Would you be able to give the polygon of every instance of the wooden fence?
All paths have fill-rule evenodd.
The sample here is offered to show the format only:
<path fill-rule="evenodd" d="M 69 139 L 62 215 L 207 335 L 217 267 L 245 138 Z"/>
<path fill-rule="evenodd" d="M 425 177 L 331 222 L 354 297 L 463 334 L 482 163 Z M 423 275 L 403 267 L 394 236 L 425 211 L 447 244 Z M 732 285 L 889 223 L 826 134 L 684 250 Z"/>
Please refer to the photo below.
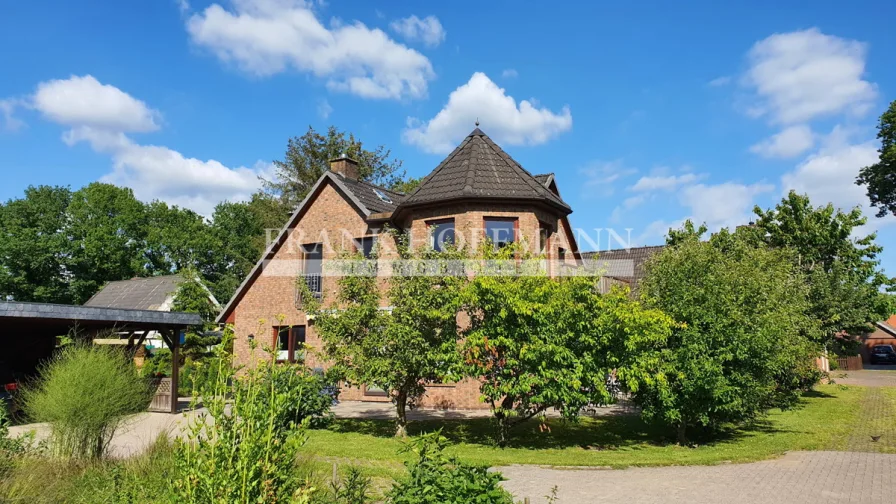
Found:
<path fill-rule="evenodd" d="M 837 361 L 838 365 L 838 370 L 852 371 L 861 370 L 863 369 L 862 359 L 861 355 L 853 355 L 855 356 L 838 357 Z"/>

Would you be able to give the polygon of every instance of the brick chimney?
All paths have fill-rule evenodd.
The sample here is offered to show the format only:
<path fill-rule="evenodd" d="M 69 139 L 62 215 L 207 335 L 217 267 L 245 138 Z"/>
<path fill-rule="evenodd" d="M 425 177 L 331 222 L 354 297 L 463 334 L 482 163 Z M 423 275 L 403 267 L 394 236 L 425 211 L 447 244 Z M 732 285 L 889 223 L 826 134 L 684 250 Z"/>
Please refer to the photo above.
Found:
<path fill-rule="evenodd" d="M 339 174 L 346 178 L 354 180 L 358 180 L 359 176 L 359 165 L 357 161 L 348 157 L 348 156 L 344 154 L 337 158 L 330 160 L 330 170 L 335 173 Z"/>

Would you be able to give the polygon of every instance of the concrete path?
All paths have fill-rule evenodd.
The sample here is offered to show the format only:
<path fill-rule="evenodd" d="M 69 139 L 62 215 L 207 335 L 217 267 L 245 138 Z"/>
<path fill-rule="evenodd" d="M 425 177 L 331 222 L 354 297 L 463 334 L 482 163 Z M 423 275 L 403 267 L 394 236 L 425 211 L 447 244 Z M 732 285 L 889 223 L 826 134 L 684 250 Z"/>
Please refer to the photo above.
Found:
<path fill-rule="evenodd" d="M 520 500 L 528 497 L 532 504 L 545 502 L 553 486 L 558 486 L 558 504 L 625 503 L 703 504 L 718 503 L 722 504 L 743 503 L 763 504 L 794 503 L 818 504 L 823 503 L 896 503 L 896 455 L 846 452 L 792 452 L 778 459 L 748 464 L 651 468 L 635 468 L 620 470 L 542 468 L 537 466 L 511 466 L 494 468 L 509 479 L 503 485 Z"/>
<path fill-rule="evenodd" d="M 342 401 L 331 409 L 338 418 L 358 418 L 387 420 L 396 419 L 394 406 L 389 402 Z M 417 420 L 458 419 L 477 418 L 486 418 L 492 416 L 489 409 L 464 410 L 418 409 L 408 411 L 408 420 Z M 582 414 L 590 416 L 600 416 L 630 414 L 638 414 L 637 410 L 628 403 L 621 402 L 615 405 L 589 409 Z M 550 409 L 546 414 L 549 417 L 559 417 L 560 413 Z"/>

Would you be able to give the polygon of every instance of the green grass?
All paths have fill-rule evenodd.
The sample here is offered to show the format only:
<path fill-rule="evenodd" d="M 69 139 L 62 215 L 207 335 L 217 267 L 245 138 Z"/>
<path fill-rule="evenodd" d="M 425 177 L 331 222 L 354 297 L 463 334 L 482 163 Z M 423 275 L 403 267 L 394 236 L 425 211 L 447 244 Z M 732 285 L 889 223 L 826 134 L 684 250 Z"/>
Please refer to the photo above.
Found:
<path fill-rule="evenodd" d="M 485 465 L 532 464 L 562 466 L 598 466 L 616 468 L 635 466 L 691 465 L 755 461 L 777 456 L 792 450 L 843 449 L 860 416 L 862 400 L 868 388 L 822 385 L 804 399 L 800 407 L 789 411 L 774 411 L 765 419 L 745 428 L 728 432 L 719 438 L 689 447 L 676 446 L 672 433 L 646 424 L 637 417 L 619 416 L 594 419 L 585 417 L 575 424 L 552 418 L 547 422 L 552 431 L 542 433 L 534 421 L 519 427 L 510 446 L 502 449 L 491 443 L 492 426 L 488 419 L 424 421 L 412 422 L 409 432 L 413 435 L 438 429 L 455 444 L 449 451 L 465 461 Z M 303 449 L 322 463 L 357 464 L 369 475 L 390 478 L 402 474 L 402 463 L 408 456 L 399 452 L 404 443 L 392 437 L 394 426 L 390 421 L 342 419 L 335 422 L 329 429 L 310 431 L 308 442 Z M 887 396 L 896 404 L 896 395 Z"/>

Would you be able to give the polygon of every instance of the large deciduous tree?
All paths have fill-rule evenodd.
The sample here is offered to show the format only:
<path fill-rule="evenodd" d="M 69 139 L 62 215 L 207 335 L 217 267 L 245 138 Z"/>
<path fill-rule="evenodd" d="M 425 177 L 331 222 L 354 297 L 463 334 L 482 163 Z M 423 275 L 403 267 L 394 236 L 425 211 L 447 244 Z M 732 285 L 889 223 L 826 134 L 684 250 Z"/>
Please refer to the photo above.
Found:
<path fill-rule="evenodd" d="M 758 239 L 773 247 L 790 249 L 798 267 L 805 275 L 809 288 L 810 314 L 821 323 L 821 342 L 827 344 L 833 342 L 836 335 L 844 333 L 858 335 L 872 330 L 874 322 L 884 319 L 888 316 L 888 302 L 880 290 L 891 282 L 879 269 L 878 256 L 883 249 L 875 243 L 876 235 L 855 236 L 866 221 L 858 207 L 844 213 L 830 204 L 814 208 L 808 197 L 791 191 L 775 208 L 764 211 L 757 207 L 753 210 L 758 218 L 755 224 Z"/>
<path fill-rule="evenodd" d="M 100 183 L 93 183 L 73 193 L 67 212 L 66 234 L 70 242 L 67 260 L 67 270 L 71 277 L 70 285 L 72 302 L 80 305 L 88 299 L 108 281 L 132 278 L 143 272 L 145 266 L 143 254 L 146 232 L 146 217 L 144 205 L 135 198 L 131 189 Z"/>
<path fill-rule="evenodd" d="M 483 248 L 487 267 L 500 265 L 501 270 L 479 271 L 469 283 L 464 296 L 465 309 L 471 319 L 469 327 L 463 331 L 463 354 L 470 376 L 481 378 L 480 390 L 483 400 L 489 404 L 497 424 L 498 443 L 504 446 L 513 427 L 551 408 L 556 408 L 567 418 L 576 418 L 582 408 L 590 404 L 609 404 L 615 399 L 606 381 L 615 373 L 622 380 L 647 380 L 658 356 L 655 350 L 669 334 L 672 321 L 660 311 L 645 309 L 620 289 L 601 295 L 595 277 L 550 278 L 527 258 L 520 248 L 512 246 L 495 252 Z"/>
<path fill-rule="evenodd" d="M 406 436 L 407 412 L 424 395 L 426 383 L 453 381 L 461 377 L 457 344 L 458 331 L 456 318 L 459 310 L 460 290 L 466 279 L 464 275 L 455 275 L 450 262 L 461 257 L 461 252 L 450 250 L 442 252 L 428 251 L 411 253 L 405 244 L 399 244 L 400 260 L 392 264 L 393 272 L 385 286 L 376 276 L 368 274 L 353 274 L 340 277 L 338 296 L 334 303 L 316 304 L 309 292 L 304 296 L 306 307 L 314 316 L 316 330 L 322 339 L 324 352 L 333 363 L 335 371 L 351 385 L 382 388 L 395 404 L 397 421 L 396 436 Z M 381 293 L 385 287 L 389 308 L 381 307 Z M 356 260 L 361 256 L 347 256 Z"/>
<path fill-rule="evenodd" d="M 22 301 L 58 303 L 68 303 L 71 299 L 65 267 L 69 246 L 64 230 L 66 225 L 66 213 L 71 197 L 71 191 L 65 187 L 38 186 L 26 189 L 24 198 L 12 200 L 0 206 L 0 300 L 8 297 Z"/>
<path fill-rule="evenodd" d="M 323 173 L 328 170 L 330 160 L 345 155 L 359 161 L 359 175 L 361 179 L 375 184 L 390 187 L 402 184 L 405 173 L 401 168 L 401 161 L 391 158 L 391 151 L 381 145 L 370 151 L 352 134 L 347 134 L 332 126 L 322 135 L 310 127 L 304 135 L 289 139 L 285 156 L 283 160 L 274 161 L 274 176 L 272 180 L 263 179 L 264 188 L 271 193 L 278 196 L 288 208 L 293 209 L 300 203 Z"/>
<path fill-rule="evenodd" d="M 821 351 L 814 342 L 819 325 L 809 314 L 809 289 L 800 270 L 795 266 L 792 250 L 757 244 L 749 229 L 733 233 L 723 230 L 707 241 L 683 238 L 646 262 L 646 277 L 640 285 L 640 292 L 646 304 L 670 315 L 678 324 L 662 348 L 661 358 L 652 360 L 655 372 L 633 377 L 626 383 L 645 417 L 675 427 L 679 441 L 683 443 L 692 429 L 714 430 L 729 422 L 742 422 L 758 417 L 771 407 L 793 405 L 801 391 L 812 385 L 819 376 L 813 360 Z"/>
<path fill-rule="evenodd" d="M 896 215 L 896 101 L 893 101 L 880 118 L 877 137 L 881 143 L 878 162 L 861 169 L 856 182 L 857 184 L 866 186 L 868 196 L 872 205 L 878 208 L 877 216 L 882 217 L 888 214 Z"/>

